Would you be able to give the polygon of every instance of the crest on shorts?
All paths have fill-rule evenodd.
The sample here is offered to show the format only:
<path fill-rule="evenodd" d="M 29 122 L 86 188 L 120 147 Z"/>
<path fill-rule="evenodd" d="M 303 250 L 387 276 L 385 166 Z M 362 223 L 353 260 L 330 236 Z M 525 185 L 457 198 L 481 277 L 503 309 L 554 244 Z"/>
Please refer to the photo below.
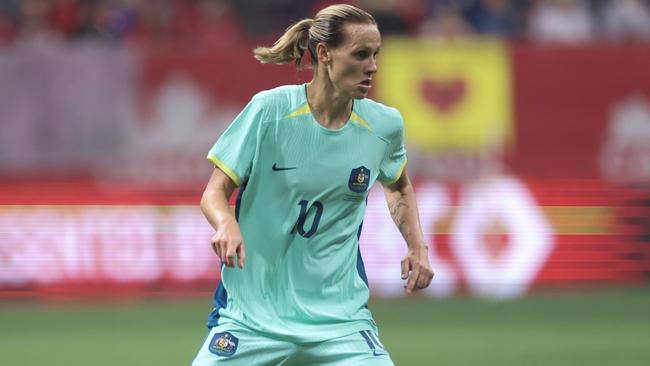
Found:
<path fill-rule="evenodd" d="M 348 185 L 350 190 L 357 193 L 361 193 L 366 191 L 369 185 L 370 177 L 370 170 L 364 166 L 361 166 L 352 170 L 350 176 Z"/>
<path fill-rule="evenodd" d="M 236 352 L 238 344 L 239 339 L 227 331 L 222 333 L 216 333 L 213 337 L 210 343 L 209 351 L 219 356 L 223 356 L 227 357 L 231 356 Z"/>

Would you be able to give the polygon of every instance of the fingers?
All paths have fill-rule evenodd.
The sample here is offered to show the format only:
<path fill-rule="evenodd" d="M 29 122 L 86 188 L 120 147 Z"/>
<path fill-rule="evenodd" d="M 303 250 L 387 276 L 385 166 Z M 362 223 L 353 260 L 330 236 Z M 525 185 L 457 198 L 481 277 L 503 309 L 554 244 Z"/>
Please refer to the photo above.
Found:
<path fill-rule="evenodd" d="M 416 282 L 415 289 L 422 289 L 428 287 L 433 277 L 433 272 L 428 268 L 424 267 L 420 272 L 419 276 Z"/>
<path fill-rule="evenodd" d="M 212 242 L 211 240 L 211 246 L 215 254 L 221 259 L 221 252 L 218 243 L 213 240 Z"/>
<path fill-rule="evenodd" d="M 401 262 L 402 270 L 402 279 L 408 279 L 405 288 L 408 294 L 413 292 L 413 291 L 425 288 L 429 286 L 433 277 L 433 272 L 428 264 L 414 263 L 407 257 Z M 404 268 L 408 268 L 406 272 Z"/>
<path fill-rule="evenodd" d="M 229 267 L 235 267 L 235 255 L 237 255 L 237 265 L 242 269 L 245 261 L 245 251 L 243 242 L 240 240 L 227 240 L 221 237 L 217 234 L 212 238 L 211 245 L 213 250 L 217 255 L 223 264 Z"/>
<path fill-rule="evenodd" d="M 417 281 L 420 274 L 420 267 L 416 265 L 412 270 L 409 277 L 406 285 L 406 289 L 407 293 L 411 293 L 414 289 Z"/>
<path fill-rule="evenodd" d="M 238 264 L 239 268 L 243 268 L 245 260 L 245 248 L 243 243 L 241 243 L 237 250 Z"/>
<path fill-rule="evenodd" d="M 404 258 L 401 262 L 401 276 L 402 280 L 404 280 L 408 278 L 408 275 L 411 268 L 410 267 L 410 260 L 409 262 L 408 258 Z"/>
<path fill-rule="evenodd" d="M 227 247 L 228 247 L 227 242 L 220 240 L 217 244 L 218 249 L 219 247 L 219 253 L 220 253 L 219 257 L 222 263 L 229 267 L 226 257 Z"/>
<path fill-rule="evenodd" d="M 226 245 L 225 248 L 225 259 L 223 262 L 229 267 L 234 267 L 234 259 L 237 249 L 238 245 L 232 245 L 232 243 L 229 244 L 231 245 Z"/>

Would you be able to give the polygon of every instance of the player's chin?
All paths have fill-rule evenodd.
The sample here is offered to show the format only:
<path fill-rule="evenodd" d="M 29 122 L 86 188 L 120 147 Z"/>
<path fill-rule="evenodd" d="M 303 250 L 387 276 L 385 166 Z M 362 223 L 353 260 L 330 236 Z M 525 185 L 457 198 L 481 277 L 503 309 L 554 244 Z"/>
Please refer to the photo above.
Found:
<path fill-rule="evenodd" d="M 353 94 L 354 99 L 363 99 L 368 97 L 369 89 L 363 88 L 357 88 Z"/>

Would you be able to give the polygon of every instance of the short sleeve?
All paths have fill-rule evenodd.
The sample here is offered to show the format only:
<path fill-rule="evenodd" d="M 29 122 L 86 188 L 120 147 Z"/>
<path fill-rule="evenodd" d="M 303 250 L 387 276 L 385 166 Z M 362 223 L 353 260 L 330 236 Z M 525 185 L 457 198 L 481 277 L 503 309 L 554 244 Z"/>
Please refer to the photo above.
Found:
<path fill-rule="evenodd" d="M 264 107 L 258 99 L 254 97 L 233 121 L 211 149 L 208 154 L 207 158 L 218 168 L 231 178 L 240 187 L 248 178 L 257 147 L 257 138 L 261 122 L 265 117 Z"/>
<path fill-rule="evenodd" d="M 378 179 L 382 183 L 387 185 L 395 183 L 401 176 L 406 165 L 407 159 L 403 133 L 403 121 L 398 111 L 397 114 L 397 120 L 390 121 L 395 125 L 388 137 L 388 143 L 387 150 L 381 163 Z"/>

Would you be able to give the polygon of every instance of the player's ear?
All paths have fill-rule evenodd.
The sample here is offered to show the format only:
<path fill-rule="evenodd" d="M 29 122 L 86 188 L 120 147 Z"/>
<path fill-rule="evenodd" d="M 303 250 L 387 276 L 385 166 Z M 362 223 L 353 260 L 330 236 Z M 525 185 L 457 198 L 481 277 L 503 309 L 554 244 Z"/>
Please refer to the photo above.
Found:
<path fill-rule="evenodd" d="M 325 64 L 323 65 L 328 65 L 331 59 L 331 54 L 328 45 L 323 42 L 319 42 L 316 46 L 316 54 L 319 62 Z"/>

